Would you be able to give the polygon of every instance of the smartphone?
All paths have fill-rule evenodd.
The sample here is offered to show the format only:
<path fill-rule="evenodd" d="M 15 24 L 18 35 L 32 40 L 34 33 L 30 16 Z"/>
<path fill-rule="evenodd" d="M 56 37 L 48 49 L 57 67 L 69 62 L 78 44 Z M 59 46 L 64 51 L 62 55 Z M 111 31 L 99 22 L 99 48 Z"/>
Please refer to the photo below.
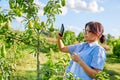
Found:
<path fill-rule="evenodd" d="M 64 31 L 64 25 L 63 24 L 61 25 L 60 34 L 59 34 L 62 38 Z"/>

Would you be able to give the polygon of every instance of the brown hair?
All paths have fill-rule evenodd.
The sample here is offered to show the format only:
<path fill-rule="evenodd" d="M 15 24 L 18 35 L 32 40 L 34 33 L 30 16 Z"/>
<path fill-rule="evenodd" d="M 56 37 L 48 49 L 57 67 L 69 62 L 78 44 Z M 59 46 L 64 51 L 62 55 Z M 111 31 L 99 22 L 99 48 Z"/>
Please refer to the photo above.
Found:
<path fill-rule="evenodd" d="M 104 43 L 106 39 L 105 36 L 104 34 L 103 36 L 104 29 L 101 23 L 97 22 L 89 22 L 85 25 L 85 29 L 88 25 L 89 27 L 91 32 L 97 35 L 98 36 L 100 36 L 100 42 L 103 43 Z"/>

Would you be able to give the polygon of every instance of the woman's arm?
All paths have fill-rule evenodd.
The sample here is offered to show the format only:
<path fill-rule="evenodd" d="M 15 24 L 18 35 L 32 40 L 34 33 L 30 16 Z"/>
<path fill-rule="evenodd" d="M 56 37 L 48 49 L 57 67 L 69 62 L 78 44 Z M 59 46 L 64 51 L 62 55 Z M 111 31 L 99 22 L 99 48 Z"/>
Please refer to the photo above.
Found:
<path fill-rule="evenodd" d="M 79 57 L 76 53 L 73 53 L 72 57 L 71 55 L 72 60 L 76 61 L 84 70 L 91 78 L 95 78 L 95 74 L 96 74 L 101 70 L 97 69 L 94 69 L 90 67 L 80 58 Z"/>
<path fill-rule="evenodd" d="M 62 38 L 58 33 L 58 46 L 60 51 L 65 52 L 69 52 L 68 47 L 64 45 L 63 40 L 62 42 Z"/>

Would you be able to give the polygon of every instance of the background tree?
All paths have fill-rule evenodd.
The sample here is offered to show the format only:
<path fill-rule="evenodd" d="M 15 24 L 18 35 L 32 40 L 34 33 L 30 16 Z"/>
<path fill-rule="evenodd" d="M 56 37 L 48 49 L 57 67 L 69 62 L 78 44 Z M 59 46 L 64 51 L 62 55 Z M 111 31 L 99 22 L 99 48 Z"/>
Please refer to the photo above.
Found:
<path fill-rule="evenodd" d="M 49 30 L 52 31 L 54 30 L 54 25 L 55 19 L 56 21 L 55 15 L 58 14 L 62 13 L 61 8 L 61 7 L 65 6 L 65 0 L 49 0 L 47 4 L 44 8 L 44 15 L 48 17 L 47 18 L 46 22 L 42 21 L 40 21 L 40 16 L 36 14 L 39 12 L 37 11 L 41 8 L 33 2 L 35 1 L 33 0 L 9 0 L 9 5 L 10 9 L 5 12 L 0 14 L 0 26 L 2 26 L 1 29 L 4 29 L 0 31 L 1 35 L 5 35 L 5 41 L 9 41 L 12 46 L 16 39 L 17 43 L 18 42 L 35 47 L 36 47 L 35 51 L 37 56 L 37 79 L 39 80 L 40 78 L 40 48 L 41 44 L 40 44 L 43 39 L 41 39 L 40 35 L 42 32 L 43 31 Z M 24 21 L 23 21 L 25 25 L 26 25 L 25 30 L 24 32 L 20 34 L 14 33 L 13 32 L 9 30 L 10 21 L 12 21 L 16 16 L 21 17 L 25 18 L 24 19 Z M 4 47 L 1 47 L 1 48 L 3 52 Z"/>
<path fill-rule="evenodd" d="M 107 34 L 107 45 L 112 46 L 113 46 L 116 40 L 115 37 L 110 34 Z"/>
<path fill-rule="evenodd" d="M 84 41 L 84 33 L 82 32 L 81 31 L 77 37 L 77 41 L 82 42 Z"/>
<path fill-rule="evenodd" d="M 63 38 L 64 36 L 63 41 L 66 45 L 68 45 L 72 44 L 76 42 L 76 37 L 75 33 L 69 30 L 68 30 L 64 33 Z"/>
<path fill-rule="evenodd" d="M 0 74 L 1 72 L 0 76 L 0 80 L 5 80 L 3 79 L 7 80 L 11 78 L 10 77 L 15 68 L 14 69 L 14 65 L 15 61 L 14 60 L 15 56 L 10 56 L 15 53 L 14 50 L 16 49 L 12 49 L 16 46 L 12 46 L 14 43 L 13 39 L 9 38 L 12 37 L 14 37 L 13 32 L 12 32 L 10 23 L 11 19 L 13 19 L 12 15 L 9 15 L 8 10 L 2 10 L 0 7 L 0 45 L 1 43 L 0 48 Z"/>
<path fill-rule="evenodd" d="M 120 57 L 120 39 L 117 39 L 113 46 L 113 54 L 117 56 L 118 57 Z"/>

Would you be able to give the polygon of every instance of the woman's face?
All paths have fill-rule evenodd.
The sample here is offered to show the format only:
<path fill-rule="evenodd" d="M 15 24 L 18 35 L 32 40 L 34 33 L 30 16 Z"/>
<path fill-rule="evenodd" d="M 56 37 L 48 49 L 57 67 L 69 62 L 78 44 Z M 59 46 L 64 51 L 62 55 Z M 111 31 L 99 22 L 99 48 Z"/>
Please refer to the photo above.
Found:
<path fill-rule="evenodd" d="M 90 43 L 98 40 L 98 36 L 96 34 L 92 33 L 88 25 L 85 30 L 84 35 L 85 41 Z"/>

